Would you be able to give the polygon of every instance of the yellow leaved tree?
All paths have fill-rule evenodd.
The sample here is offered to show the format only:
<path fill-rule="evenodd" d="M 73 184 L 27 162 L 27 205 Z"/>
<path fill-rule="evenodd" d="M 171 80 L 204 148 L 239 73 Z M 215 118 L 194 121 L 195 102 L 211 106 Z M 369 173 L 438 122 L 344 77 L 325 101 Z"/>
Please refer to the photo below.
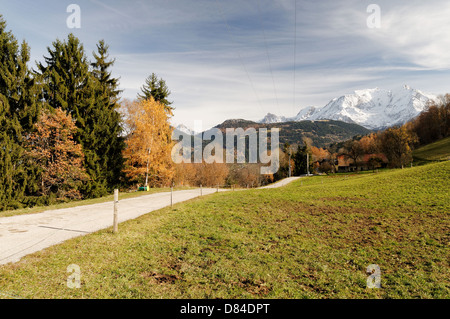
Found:
<path fill-rule="evenodd" d="M 122 105 L 125 116 L 126 131 L 128 135 L 126 139 L 126 147 L 123 154 L 125 159 L 125 167 L 124 172 L 129 180 L 145 186 L 168 186 L 172 181 L 175 171 L 173 162 L 171 158 L 171 152 L 173 145 L 172 138 L 172 129 L 169 123 L 169 117 L 163 104 L 157 102 L 152 98 L 144 100 L 124 101 Z"/>

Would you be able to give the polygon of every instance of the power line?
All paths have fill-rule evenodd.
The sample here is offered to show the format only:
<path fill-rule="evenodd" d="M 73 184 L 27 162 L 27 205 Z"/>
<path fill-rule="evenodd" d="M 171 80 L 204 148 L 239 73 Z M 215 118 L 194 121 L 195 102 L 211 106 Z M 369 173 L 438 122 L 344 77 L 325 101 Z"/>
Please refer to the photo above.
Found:
<path fill-rule="evenodd" d="M 269 53 L 266 35 L 263 21 L 262 17 L 262 13 L 260 7 L 259 0 L 257 0 L 257 6 L 259 14 L 261 25 L 263 31 L 263 35 L 265 44 L 266 53 L 269 65 L 270 72 L 272 79 L 274 92 L 276 100 L 277 106 L 278 112 L 279 110 L 279 104 L 278 99 L 275 82 L 273 73 L 272 66 Z"/>
<path fill-rule="evenodd" d="M 297 0 L 294 0 L 295 7 L 294 10 L 295 21 L 294 26 L 294 56 L 293 75 L 293 100 L 293 110 L 295 113 L 296 94 L 296 50 L 297 30 Z"/>
<path fill-rule="evenodd" d="M 239 50 L 237 50 L 237 53 L 241 64 L 244 70 L 251 85 L 253 91 L 257 100 L 258 104 L 262 111 L 263 111 L 260 100 L 255 89 L 254 85 L 249 73 L 243 60 Z M 225 23 L 227 30 L 232 42 L 234 42 L 237 46 L 237 42 L 235 41 L 231 31 L 230 27 L 226 18 L 224 14 L 221 6 L 219 2 L 219 0 L 216 0 L 217 5 Z"/>

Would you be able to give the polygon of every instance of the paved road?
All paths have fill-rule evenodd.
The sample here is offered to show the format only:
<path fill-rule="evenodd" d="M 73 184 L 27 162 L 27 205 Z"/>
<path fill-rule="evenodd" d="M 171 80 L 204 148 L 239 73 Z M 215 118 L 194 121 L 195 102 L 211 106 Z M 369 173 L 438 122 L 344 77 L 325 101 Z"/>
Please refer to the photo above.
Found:
<path fill-rule="evenodd" d="M 267 185 L 268 186 L 260 187 L 261 189 L 274 188 L 281 187 L 287 185 L 287 184 L 300 178 L 302 177 L 289 177 L 291 178 L 286 178 L 275 183 Z"/>
<path fill-rule="evenodd" d="M 36 214 L 13 216 L 0 218 L 0 264 L 19 261 L 24 256 L 62 242 L 71 238 L 91 233 L 112 226 L 113 214 L 113 202 L 102 203 L 47 211 Z M 150 212 L 170 205 L 170 192 L 163 192 L 132 198 L 119 200 L 119 223 L 127 220 L 136 218 Z M 191 190 L 174 191 L 173 199 L 174 203 L 182 202 L 200 196 L 200 189 Z M 269 186 L 274 187 L 283 186 L 297 178 L 289 178 Z M 206 195 L 216 192 L 217 188 L 202 188 L 202 194 Z M 226 190 L 220 189 L 221 192 Z"/>

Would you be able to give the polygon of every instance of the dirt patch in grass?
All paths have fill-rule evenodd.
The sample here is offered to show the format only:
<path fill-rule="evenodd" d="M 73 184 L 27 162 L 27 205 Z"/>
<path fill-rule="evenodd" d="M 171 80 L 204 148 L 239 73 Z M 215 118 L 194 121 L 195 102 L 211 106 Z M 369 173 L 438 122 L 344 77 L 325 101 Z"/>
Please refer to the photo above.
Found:
<path fill-rule="evenodd" d="M 145 272 L 140 274 L 142 277 L 151 281 L 154 283 L 163 284 L 174 284 L 183 279 L 180 276 L 176 275 L 162 274 L 155 272 Z"/>
<path fill-rule="evenodd" d="M 264 281 L 260 280 L 255 281 L 248 279 L 244 278 L 240 278 L 239 282 L 234 282 L 232 283 L 238 287 L 242 288 L 249 293 L 255 296 L 262 297 L 266 296 L 271 292 L 271 288 Z"/>

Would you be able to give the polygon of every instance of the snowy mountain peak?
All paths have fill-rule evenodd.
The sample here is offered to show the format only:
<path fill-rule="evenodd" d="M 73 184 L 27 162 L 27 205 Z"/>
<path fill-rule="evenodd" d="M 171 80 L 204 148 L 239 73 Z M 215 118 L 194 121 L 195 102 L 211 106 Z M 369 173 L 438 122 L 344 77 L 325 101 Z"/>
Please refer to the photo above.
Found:
<path fill-rule="evenodd" d="M 299 113 L 293 118 L 291 119 L 294 121 L 300 121 L 308 119 L 315 111 L 316 113 L 317 108 L 313 106 L 309 106 L 309 107 L 303 109 L 299 111 Z"/>
<path fill-rule="evenodd" d="M 278 116 L 274 114 L 270 113 L 267 113 L 267 114 L 263 119 L 259 121 L 259 123 L 268 124 L 275 123 L 286 122 L 287 120 L 287 118 L 283 116 Z"/>
<path fill-rule="evenodd" d="M 391 90 L 387 90 L 378 88 L 357 90 L 351 94 L 347 94 L 333 99 L 326 105 L 320 108 L 311 106 L 301 110 L 295 117 L 291 118 L 280 117 L 269 113 L 260 123 L 272 123 L 288 121 L 317 120 L 327 119 L 343 121 L 349 123 L 355 123 L 370 129 L 380 129 L 395 125 L 403 124 L 420 114 L 427 106 L 430 101 L 438 101 L 437 95 L 427 94 L 412 88 L 407 85 L 402 86 Z"/>
<path fill-rule="evenodd" d="M 194 131 L 189 128 L 185 125 L 184 124 L 180 124 L 176 126 L 175 129 L 185 134 L 192 135 L 194 135 Z"/>

